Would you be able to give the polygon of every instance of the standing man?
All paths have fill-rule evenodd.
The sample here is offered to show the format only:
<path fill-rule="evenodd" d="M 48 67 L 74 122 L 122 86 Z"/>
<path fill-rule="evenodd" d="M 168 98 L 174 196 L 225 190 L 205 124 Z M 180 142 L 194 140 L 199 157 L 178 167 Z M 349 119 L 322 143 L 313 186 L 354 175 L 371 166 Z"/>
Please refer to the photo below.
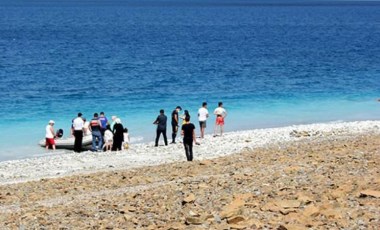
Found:
<path fill-rule="evenodd" d="M 99 120 L 101 124 L 100 133 L 101 131 L 102 137 L 104 140 L 104 133 L 105 133 L 108 122 L 108 120 L 105 116 L 104 112 L 100 112 L 100 115 Z"/>
<path fill-rule="evenodd" d="M 216 114 L 216 121 L 214 131 L 214 137 L 217 136 L 217 129 L 219 126 L 220 130 L 220 135 L 222 136 L 224 129 L 224 119 L 227 115 L 227 113 L 225 109 L 223 107 L 223 103 L 219 101 L 218 106 L 214 111 L 215 116 Z"/>
<path fill-rule="evenodd" d="M 186 117 L 185 120 L 186 123 L 182 125 L 182 130 L 181 134 L 183 135 L 183 142 L 187 159 L 187 161 L 192 161 L 193 159 L 193 141 L 194 143 L 196 142 L 195 135 L 195 128 L 194 124 L 190 123 L 190 117 Z"/>
<path fill-rule="evenodd" d="M 54 140 L 55 135 L 53 126 L 55 122 L 52 120 L 51 119 L 46 127 L 46 136 L 45 134 L 46 141 L 45 146 L 46 144 L 46 150 L 48 150 L 50 146 L 51 146 L 54 151 L 56 149 L 55 144 L 55 138 Z"/>
<path fill-rule="evenodd" d="M 174 144 L 176 143 L 175 140 L 177 135 L 179 119 L 178 113 L 183 109 L 179 106 L 177 106 L 175 110 L 174 109 L 171 115 L 172 117 L 171 123 L 172 127 L 172 142 L 170 143 Z"/>
<path fill-rule="evenodd" d="M 168 145 L 166 133 L 167 121 L 167 117 L 164 113 L 164 110 L 162 109 L 160 110 L 160 114 L 157 118 L 157 119 L 152 123 L 157 125 L 156 136 L 155 143 L 155 147 L 159 146 L 158 145 L 158 143 L 161 133 L 163 134 L 164 140 L 166 146 Z"/>
<path fill-rule="evenodd" d="M 203 138 L 204 138 L 204 133 L 206 126 L 206 121 L 209 116 L 209 114 L 207 108 L 207 102 L 203 102 L 201 108 L 199 108 L 198 113 L 198 117 L 200 128 L 200 133 L 201 133 L 200 137 Z"/>
<path fill-rule="evenodd" d="M 78 152 L 77 153 L 81 152 L 82 148 L 83 133 L 84 123 L 84 122 L 82 118 L 82 113 L 78 112 L 78 117 L 73 120 L 73 125 L 72 123 L 73 130 L 73 134 L 75 138 L 74 147 L 74 152 Z"/>
<path fill-rule="evenodd" d="M 91 131 L 92 135 L 92 151 L 98 151 L 102 149 L 103 143 L 103 139 L 100 129 L 101 131 L 102 126 L 98 116 L 98 113 L 94 113 L 94 116 L 90 122 L 89 130 Z M 96 142 L 98 142 L 98 145 L 96 145 Z"/>

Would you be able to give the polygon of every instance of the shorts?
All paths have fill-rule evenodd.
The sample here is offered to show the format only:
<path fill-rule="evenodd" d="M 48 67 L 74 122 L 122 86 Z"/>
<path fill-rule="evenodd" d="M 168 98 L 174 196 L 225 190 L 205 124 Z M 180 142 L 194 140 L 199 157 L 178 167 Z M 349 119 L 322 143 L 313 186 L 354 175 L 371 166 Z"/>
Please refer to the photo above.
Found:
<path fill-rule="evenodd" d="M 47 146 L 51 146 L 55 145 L 55 141 L 54 138 L 46 138 L 46 142 L 45 145 Z"/>
<path fill-rule="evenodd" d="M 201 128 L 206 128 L 206 121 L 199 121 L 199 124 Z"/>
<path fill-rule="evenodd" d="M 220 125 L 220 126 L 224 125 L 224 117 L 220 116 L 219 115 L 216 119 L 216 125 Z"/>

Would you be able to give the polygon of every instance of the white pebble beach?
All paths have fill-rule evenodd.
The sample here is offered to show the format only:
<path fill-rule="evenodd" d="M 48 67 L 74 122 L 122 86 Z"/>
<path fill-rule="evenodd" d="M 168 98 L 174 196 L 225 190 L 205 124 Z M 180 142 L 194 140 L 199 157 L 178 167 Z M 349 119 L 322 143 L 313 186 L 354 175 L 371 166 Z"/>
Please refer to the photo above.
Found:
<path fill-rule="evenodd" d="M 154 148 L 154 143 L 131 144 L 128 150 L 116 152 L 92 152 L 88 151 L 80 153 L 59 150 L 48 152 L 44 155 L 25 159 L 0 162 L 0 185 L 32 181 L 47 178 L 61 177 L 78 174 L 104 171 L 129 169 L 138 167 L 186 161 L 183 145 L 179 143 L 166 145 L 165 147 L 161 136 L 160 142 L 160 146 Z M 345 136 L 366 134 L 371 133 L 380 133 L 380 121 L 356 121 L 354 122 L 338 122 L 290 126 L 277 128 L 259 129 L 231 132 L 226 133 L 222 136 L 213 137 L 212 135 L 206 135 L 204 139 L 196 139 L 201 145 L 194 145 L 194 160 L 199 160 L 215 158 L 258 148 L 276 145 L 280 146 L 289 142 L 301 140 L 304 138 L 329 138 L 329 136 L 341 136 L 343 139 Z M 297 137 L 291 133 L 302 133 L 308 133 L 308 137 Z"/>

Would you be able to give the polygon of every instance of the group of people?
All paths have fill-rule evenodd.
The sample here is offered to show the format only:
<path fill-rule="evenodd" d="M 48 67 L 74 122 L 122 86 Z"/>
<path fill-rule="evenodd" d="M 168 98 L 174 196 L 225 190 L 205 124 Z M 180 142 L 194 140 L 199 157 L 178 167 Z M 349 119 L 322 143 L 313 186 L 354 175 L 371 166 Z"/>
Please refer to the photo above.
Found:
<path fill-rule="evenodd" d="M 74 152 L 81 152 L 82 148 L 83 136 L 88 135 L 92 135 L 92 151 L 110 151 L 108 150 L 116 151 L 128 148 L 129 138 L 128 129 L 123 126 L 120 119 L 113 115 L 110 123 L 103 111 L 99 113 L 94 113 L 93 118 L 89 121 L 82 117 L 82 113 L 78 113 L 78 116 L 72 120 L 71 132 L 75 139 L 74 144 Z M 171 113 L 172 139 L 171 143 L 175 145 L 179 126 L 180 128 L 180 119 L 182 119 L 181 134 L 183 137 L 183 143 L 188 162 L 193 160 L 193 143 L 198 144 L 196 141 L 195 130 L 195 125 L 190 122 L 190 114 L 188 110 L 184 110 L 184 114 L 180 116 L 178 112 L 182 111 L 181 106 L 177 106 Z M 167 134 L 166 136 L 167 124 L 167 117 L 163 109 L 161 109 L 159 114 L 153 124 L 157 125 L 155 143 L 156 148 L 162 133 L 165 145 L 168 145 Z M 222 135 L 224 131 L 224 120 L 227 114 L 222 102 L 218 102 L 218 106 L 214 111 L 215 118 L 214 137 Z M 54 130 L 54 121 L 51 119 L 46 127 L 46 149 L 50 148 L 55 149 L 55 138 L 62 137 L 64 131 L 60 130 L 55 135 Z M 201 107 L 198 110 L 198 118 L 200 129 L 200 138 L 204 138 L 207 121 L 209 114 L 207 107 L 207 102 L 203 102 Z"/>
<path fill-rule="evenodd" d="M 176 144 L 176 138 L 179 126 L 179 118 L 182 119 L 181 135 L 183 136 L 183 143 L 185 150 L 186 156 L 188 161 L 193 161 L 193 143 L 197 144 L 196 140 L 195 131 L 195 125 L 190 122 L 190 115 L 188 111 L 189 110 L 185 110 L 183 115 L 179 117 L 179 113 L 182 109 L 181 106 L 177 106 L 171 113 L 172 139 L 171 143 Z M 157 125 L 155 142 L 155 146 L 157 147 L 161 134 L 163 135 L 165 145 L 168 145 L 168 142 L 166 133 L 167 121 L 167 117 L 163 109 L 161 109 L 160 113 L 156 119 L 153 124 Z M 216 117 L 214 132 L 214 137 L 216 137 L 219 131 L 222 136 L 224 129 L 224 120 L 227 115 L 227 113 L 223 106 L 223 102 L 219 102 L 218 107 L 214 110 L 214 114 Z M 200 138 L 204 138 L 205 131 L 206 127 L 206 122 L 209 116 L 209 113 L 207 107 L 207 102 L 203 102 L 201 107 L 198 111 L 198 118 L 200 129 Z"/>
<path fill-rule="evenodd" d="M 118 151 L 123 149 L 123 142 L 126 149 L 128 146 L 129 140 L 128 129 L 123 126 L 121 119 L 116 117 L 117 116 L 112 116 L 112 122 L 109 122 L 104 113 L 105 112 L 100 112 L 100 114 L 94 113 L 93 117 L 90 122 L 87 122 L 86 119 L 82 118 L 82 113 L 78 113 L 77 118 L 73 119 L 72 126 L 72 133 L 75 138 L 74 145 L 74 151 L 79 153 L 82 149 L 82 139 L 84 135 L 92 134 L 92 151 L 100 151 L 104 150 L 107 151 L 111 150 L 114 151 Z"/>
<path fill-rule="evenodd" d="M 75 137 L 74 144 L 74 152 L 81 152 L 82 150 L 83 137 L 87 135 L 92 135 L 92 151 L 103 151 L 101 150 L 110 151 L 110 150 L 115 151 L 121 150 L 128 147 L 129 140 L 128 129 L 124 127 L 120 119 L 115 116 L 112 116 L 112 120 L 110 123 L 103 111 L 99 114 L 94 112 L 93 118 L 89 121 L 82 117 L 82 113 L 78 113 L 78 116 L 72 120 L 71 133 Z M 55 142 L 56 138 L 62 137 L 64 131 L 60 130 L 54 135 L 54 121 L 51 119 L 46 127 L 46 149 L 52 148 L 54 151 L 56 147 Z"/>

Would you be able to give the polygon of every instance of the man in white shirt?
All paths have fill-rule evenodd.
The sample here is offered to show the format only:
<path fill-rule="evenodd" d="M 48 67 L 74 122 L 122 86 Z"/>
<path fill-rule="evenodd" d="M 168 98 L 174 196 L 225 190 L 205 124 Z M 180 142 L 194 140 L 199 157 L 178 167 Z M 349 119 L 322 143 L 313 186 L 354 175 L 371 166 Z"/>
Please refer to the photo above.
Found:
<path fill-rule="evenodd" d="M 216 121 L 214 131 L 214 137 L 217 136 L 217 129 L 219 126 L 220 130 L 220 135 L 222 136 L 224 129 L 224 119 L 227 115 L 227 113 L 225 109 L 223 107 L 223 103 L 219 101 L 218 106 L 214 111 L 215 116 L 216 114 Z"/>
<path fill-rule="evenodd" d="M 200 128 L 201 138 L 204 138 L 204 133 L 206 126 L 206 121 L 209 115 L 207 108 L 207 102 L 203 102 L 201 108 L 199 108 L 198 113 L 198 117 Z"/>
<path fill-rule="evenodd" d="M 82 117 L 82 113 L 78 113 L 78 117 L 74 119 L 72 123 L 73 133 L 75 138 L 74 147 L 74 152 L 81 152 L 82 148 L 83 133 L 84 125 L 84 121 Z"/>

